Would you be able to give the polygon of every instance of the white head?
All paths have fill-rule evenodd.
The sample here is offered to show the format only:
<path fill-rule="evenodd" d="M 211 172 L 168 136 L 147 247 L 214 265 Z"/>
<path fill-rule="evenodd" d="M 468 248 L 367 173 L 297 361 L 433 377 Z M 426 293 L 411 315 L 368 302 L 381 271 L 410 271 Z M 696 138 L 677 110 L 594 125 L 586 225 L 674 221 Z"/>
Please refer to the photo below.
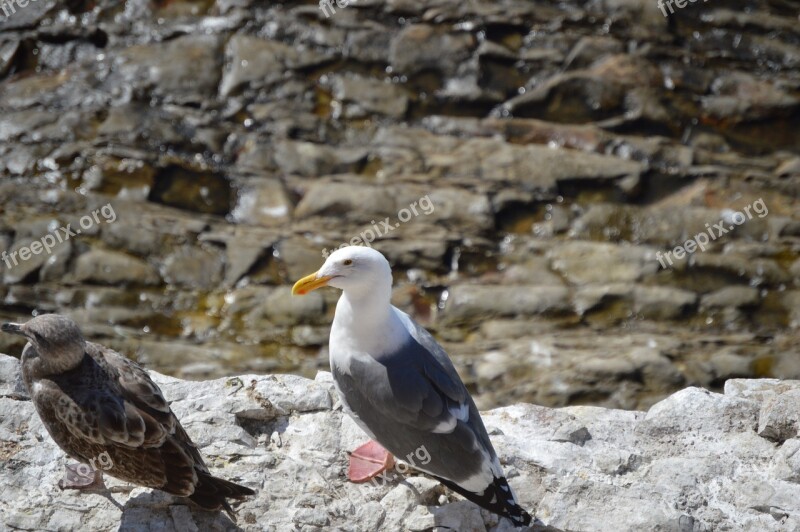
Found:
<path fill-rule="evenodd" d="M 337 250 L 330 255 L 318 271 L 299 280 L 294 286 L 292 291 L 293 295 L 304 295 L 318 288 L 325 286 L 330 286 L 341 289 L 349 296 L 353 296 L 358 298 L 372 294 L 385 296 L 387 300 L 391 297 L 392 276 L 390 264 L 381 253 L 371 248 L 362 246 L 349 246 Z"/>

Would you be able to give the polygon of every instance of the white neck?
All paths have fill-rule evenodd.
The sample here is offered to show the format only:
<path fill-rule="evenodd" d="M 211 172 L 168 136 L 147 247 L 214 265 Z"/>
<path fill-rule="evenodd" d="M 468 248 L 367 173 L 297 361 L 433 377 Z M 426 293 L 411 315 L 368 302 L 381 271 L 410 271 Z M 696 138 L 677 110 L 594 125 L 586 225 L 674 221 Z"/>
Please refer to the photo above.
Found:
<path fill-rule="evenodd" d="M 330 345 L 332 357 L 337 352 L 361 352 L 377 357 L 398 347 L 407 339 L 408 333 L 390 301 L 391 287 L 389 289 L 355 292 L 346 289 L 338 301 L 331 334 Z"/>

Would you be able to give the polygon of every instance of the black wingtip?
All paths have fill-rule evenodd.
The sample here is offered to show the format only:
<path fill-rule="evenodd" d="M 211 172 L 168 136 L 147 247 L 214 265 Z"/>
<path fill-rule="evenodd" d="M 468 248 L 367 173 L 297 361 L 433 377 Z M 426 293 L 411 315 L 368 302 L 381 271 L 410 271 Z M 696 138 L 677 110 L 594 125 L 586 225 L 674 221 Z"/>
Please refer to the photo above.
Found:
<path fill-rule="evenodd" d="M 515 505 L 515 507 L 510 508 L 508 518 L 518 527 L 526 526 L 530 526 L 532 520 L 532 516 L 519 505 Z"/>
<path fill-rule="evenodd" d="M 493 481 L 482 494 L 477 494 L 464 489 L 451 481 L 437 477 L 445 486 L 462 495 L 469 500 L 488 510 L 501 516 L 510 519 L 516 527 L 529 526 L 533 519 L 529 513 L 517 504 L 512 491 L 507 481 L 504 477 L 495 477 Z"/>

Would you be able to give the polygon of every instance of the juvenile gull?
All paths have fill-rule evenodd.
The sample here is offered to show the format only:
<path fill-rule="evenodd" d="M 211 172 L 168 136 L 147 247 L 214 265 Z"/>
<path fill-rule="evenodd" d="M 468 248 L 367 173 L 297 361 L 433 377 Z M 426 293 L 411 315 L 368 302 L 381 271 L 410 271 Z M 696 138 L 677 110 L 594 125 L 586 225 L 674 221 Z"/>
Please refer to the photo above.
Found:
<path fill-rule="evenodd" d="M 300 280 L 293 286 L 293 294 L 302 295 L 324 286 L 332 286 L 343 291 L 337 305 L 330 336 L 330 362 L 335 385 L 346 410 L 363 430 L 381 445 L 370 441 L 351 454 L 349 475 L 352 481 L 366 481 L 392 466 L 392 460 L 387 450 L 400 458 L 418 455 L 421 448 L 431 460 L 426 464 L 416 463 L 414 467 L 438 479 L 445 485 L 488 510 L 510 519 L 518 526 L 530 525 L 531 516 L 518 505 L 505 477 L 476 406 L 444 350 L 427 331 L 390 303 L 392 282 L 391 269 L 387 260 L 378 251 L 365 247 L 345 247 L 331 254 L 319 271 Z"/>
<path fill-rule="evenodd" d="M 99 456 L 105 457 L 103 470 L 116 478 L 145 487 L 159 489 L 171 494 L 189 498 L 203 508 L 214 511 L 223 509 L 236 521 L 227 498 L 239 499 L 254 494 L 253 490 L 211 475 L 199 452 L 173 413 L 159 388 L 138 364 L 103 346 L 85 341 L 77 325 L 67 317 L 47 313 L 22 324 L 4 323 L 1 331 L 23 336 L 28 339 L 21 358 L 23 380 L 38 414 L 53 439 L 70 457 L 95 467 Z M 95 470 L 94 481 L 68 484 L 72 489 L 102 483 L 100 472 Z M 68 466 L 67 478 L 74 479 L 76 468 Z"/>

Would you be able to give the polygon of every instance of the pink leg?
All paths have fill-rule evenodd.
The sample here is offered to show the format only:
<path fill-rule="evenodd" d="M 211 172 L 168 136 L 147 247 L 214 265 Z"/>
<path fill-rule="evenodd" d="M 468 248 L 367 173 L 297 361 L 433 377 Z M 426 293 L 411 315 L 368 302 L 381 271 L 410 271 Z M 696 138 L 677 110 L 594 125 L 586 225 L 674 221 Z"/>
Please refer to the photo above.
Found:
<path fill-rule="evenodd" d="M 384 448 L 374 440 L 370 441 L 354 450 L 350 455 L 348 477 L 351 482 L 358 483 L 362 483 L 368 481 L 394 466 L 394 457 Z"/>

